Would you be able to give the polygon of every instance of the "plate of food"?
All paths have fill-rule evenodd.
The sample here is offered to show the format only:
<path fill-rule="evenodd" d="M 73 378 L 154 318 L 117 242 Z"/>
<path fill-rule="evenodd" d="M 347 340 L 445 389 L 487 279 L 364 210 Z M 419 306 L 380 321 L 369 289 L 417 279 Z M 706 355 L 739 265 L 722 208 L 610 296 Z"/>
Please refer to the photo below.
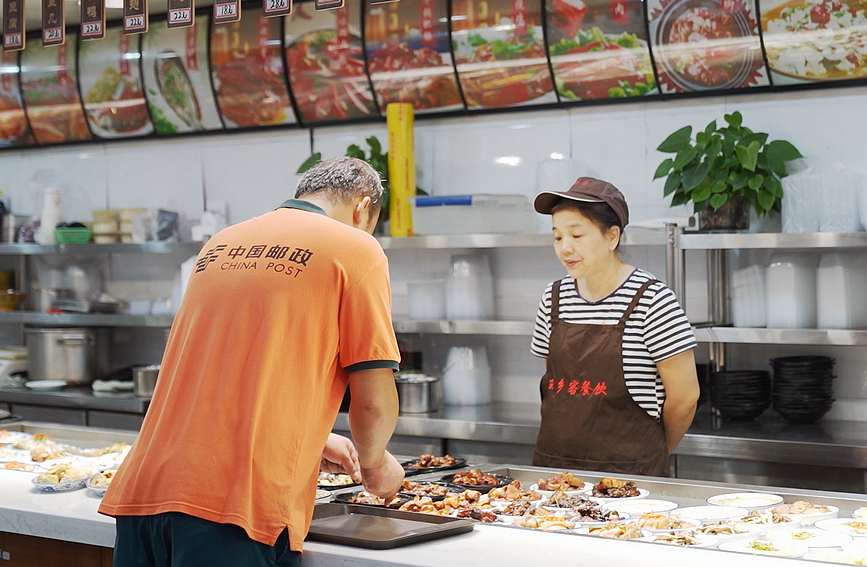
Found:
<path fill-rule="evenodd" d="M 315 493 L 315 503 L 320 503 L 329 502 L 332 498 L 333 494 L 331 491 L 322 489 L 317 489 Z"/>
<path fill-rule="evenodd" d="M 675 532 L 671 531 L 667 532 L 655 533 L 649 541 L 653 543 L 657 543 L 685 547 L 712 547 L 718 544 L 718 540 L 715 536 L 696 532 L 692 530 L 684 530 Z"/>
<path fill-rule="evenodd" d="M 863 537 L 867 536 L 867 520 L 848 518 L 829 518 L 831 519 L 819 520 L 814 523 L 815 528 L 831 532 L 840 533 L 856 537 Z"/>
<path fill-rule="evenodd" d="M 667 512 L 678 508 L 678 504 L 672 501 L 644 498 L 644 499 L 620 501 L 614 501 L 606 503 L 606 508 L 633 515 L 638 515 L 652 513 Z"/>
<path fill-rule="evenodd" d="M 697 520 L 685 518 L 670 514 L 654 512 L 640 515 L 635 521 L 644 529 L 654 533 L 674 533 L 690 531 L 700 526 L 701 522 Z"/>
<path fill-rule="evenodd" d="M 785 544 L 764 539 L 745 539 L 719 544 L 718 549 L 725 551 L 783 557 L 799 557 L 805 555 L 810 549 L 803 543 L 797 543 Z"/>
<path fill-rule="evenodd" d="M 707 502 L 712 505 L 744 508 L 750 510 L 766 509 L 780 504 L 784 501 L 782 496 L 765 493 L 758 493 L 747 492 L 743 493 L 728 493 L 715 495 L 708 498 Z"/>
<path fill-rule="evenodd" d="M 537 483 L 530 486 L 530 490 L 534 490 L 548 497 L 558 491 L 564 492 L 568 494 L 580 494 L 589 492 L 593 488 L 593 484 L 584 481 L 578 476 L 568 472 L 554 474 L 546 479 L 539 479 Z"/>
<path fill-rule="evenodd" d="M 448 492 L 459 492 L 463 489 L 455 485 L 451 486 L 445 483 L 437 481 L 422 481 L 418 482 L 407 479 L 404 479 L 399 493 L 412 496 L 426 496 L 436 500 L 444 498 Z"/>
<path fill-rule="evenodd" d="M 804 559 L 814 561 L 819 561 L 831 563 L 838 563 L 854 565 L 867 565 L 867 553 L 852 552 L 844 550 L 822 548 L 824 549 L 811 549 L 808 553 L 804 555 Z"/>
<path fill-rule="evenodd" d="M 88 469 L 70 466 L 68 463 L 62 463 L 54 466 L 44 473 L 38 475 L 32 479 L 32 482 L 37 489 L 42 492 L 60 492 L 80 489 L 85 487 L 87 479 L 92 475 L 92 471 Z"/>
<path fill-rule="evenodd" d="M 766 532 L 765 537 L 771 541 L 785 543 L 800 542 L 805 544 L 810 548 L 842 547 L 843 545 L 852 541 L 851 536 L 845 534 L 828 531 L 810 527 L 796 527 L 794 528 L 787 528 L 773 529 Z"/>
<path fill-rule="evenodd" d="M 644 498 L 649 494 L 648 490 L 637 487 L 634 481 L 609 478 L 603 478 L 600 482 L 594 485 L 590 494 L 592 498 L 605 501 L 611 500 L 624 501 L 622 500 Z"/>
<path fill-rule="evenodd" d="M 704 523 L 695 529 L 696 532 L 708 535 L 713 535 L 720 543 L 747 538 L 755 538 L 760 533 L 762 526 L 757 525 L 743 524 L 730 521 L 723 521 L 721 522 L 714 522 Z"/>
<path fill-rule="evenodd" d="M 93 493 L 100 497 L 104 496 L 115 475 L 116 471 L 114 470 L 106 470 L 98 472 L 86 479 L 85 486 Z"/>
<path fill-rule="evenodd" d="M 782 528 L 795 527 L 800 524 L 800 520 L 796 518 L 780 514 L 772 510 L 766 511 L 754 510 L 739 518 L 732 519 L 733 522 L 744 524 L 759 525 L 761 533 L 774 528 Z"/>
<path fill-rule="evenodd" d="M 676 515 L 686 518 L 696 519 L 702 522 L 718 522 L 743 517 L 749 512 L 745 508 L 708 505 L 709 506 L 696 506 L 680 508 L 676 511 Z"/>
<path fill-rule="evenodd" d="M 510 503 L 519 501 L 534 502 L 539 502 L 547 498 L 537 490 L 525 489 L 520 480 L 515 480 L 504 486 L 491 489 L 487 494 L 489 500 L 493 503 L 500 504 L 504 506 Z"/>
<path fill-rule="evenodd" d="M 781 504 L 773 508 L 773 512 L 800 519 L 800 523 L 805 526 L 813 523 L 818 520 L 831 518 L 835 518 L 839 515 L 839 510 L 836 506 L 815 504 L 805 501 L 798 501 L 794 502 Z"/>
<path fill-rule="evenodd" d="M 419 474 L 459 468 L 466 466 L 466 459 L 460 458 L 456 458 L 450 455 L 446 455 L 439 457 L 429 454 L 421 454 L 419 458 L 401 463 L 407 475 L 408 474 Z"/>
<path fill-rule="evenodd" d="M 612 539 L 645 539 L 650 536 L 649 532 L 644 532 L 636 522 L 615 522 L 600 526 L 590 526 L 582 529 L 577 533 L 582 533 L 598 537 L 602 537 Z"/>
<path fill-rule="evenodd" d="M 510 477 L 503 475 L 488 473 L 483 473 L 479 468 L 474 468 L 466 471 L 444 476 L 441 480 L 447 483 L 456 485 L 463 489 L 472 489 L 484 493 L 488 493 L 491 489 L 505 486 L 511 483 L 514 479 Z"/>
<path fill-rule="evenodd" d="M 406 502 L 412 499 L 410 496 L 398 494 L 388 502 L 380 497 L 365 491 L 341 493 L 334 495 L 334 500 L 338 502 L 365 505 L 394 508 L 398 508 Z"/>
<path fill-rule="evenodd" d="M 341 473 L 320 472 L 317 482 L 317 487 L 331 490 L 360 485 L 354 481 L 350 475 Z"/>
<path fill-rule="evenodd" d="M 852 514 L 853 517 L 867 520 L 867 507 L 862 507 L 855 509 Z"/>

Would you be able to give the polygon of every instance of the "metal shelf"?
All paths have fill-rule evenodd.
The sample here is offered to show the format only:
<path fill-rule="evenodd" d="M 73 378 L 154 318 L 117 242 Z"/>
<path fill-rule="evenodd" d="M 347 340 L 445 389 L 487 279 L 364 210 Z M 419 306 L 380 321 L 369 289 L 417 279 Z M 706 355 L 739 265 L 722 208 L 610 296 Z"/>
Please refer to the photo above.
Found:
<path fill-rule="evenodd" d="M 517 336 L 532 336 L 534 323 L 527 321 L 463 321 L 433 320 L 429 321 L 421 320 L 394 320 L 393 325 L 396 333 L 442 334 L 463 335 L 494 335 Z"/>
<path fill-rule="evenodd" d="M 857 233 L 709 233 L 705 234 L 683 233 L 679 239 L 679 248 L 684 249 L 694 250 L 773 249 L 821 249 L 860 248 L 867 247 L 867 231 Z"/>
<path fill-rule="evenodd" d="M 201 244 L 194 242 L 168 242 L 157 241 L 144 243 L 86 244 L 70 244 L 42 245 L 29 243 L 17 244 L 0 244 L 0 255 L 92 255 L 117 254 L 176 254 L 185 253 L 190 255 L 197 254 L 201 248 Z"/>
<path fill-rule="evenodd" d="M 793 345 L 822 345 L 845 346 L 867 346 L 867 330 L 823 329 L 777 329 L 755 328 L 719 327 L 701 327 L 693 329 L 697 342 L 710 343 L 770 344 Z"/>
<path fill-rule="evenodd" d="M 90 314 L 64 313 L 60 314 L 36 312 L 12 311 L 14 312 L 0 312 L 0 323 L 15 324 L 29 324 L 53 326 L 74 326 L 137 327 L 169 328 L 172 324 L 174 318 L 170 316 L 143 316 L 119 314 Z"/>
<path fill-rule="evenodd" d="M 551 234 L 446 234 L 408 237 L 379 237 L 378 239 L 384 250 L 416 249 L 510 248 L 551 247 L 553 243 Z M 632 231 L 627 229 L 623 234 L 622 245 L 627 246 L 664 246 L 667 241 L 666 232 L 658 230 L 636 230 Z"/>

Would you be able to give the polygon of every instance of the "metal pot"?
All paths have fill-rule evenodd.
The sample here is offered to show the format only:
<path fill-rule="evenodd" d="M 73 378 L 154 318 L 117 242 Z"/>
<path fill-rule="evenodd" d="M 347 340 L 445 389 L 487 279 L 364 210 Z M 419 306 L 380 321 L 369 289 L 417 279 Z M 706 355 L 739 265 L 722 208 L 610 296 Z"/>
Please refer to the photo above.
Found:
<path fill-rule="evenodd" d="M 399 400 L 399 410 L 401 414 L 414 413 L 430 413 L 438 410 L 441 403 L 442 397 L 439 378 L 415 373 L 413 374 L 399 374 L 395 377 L 395 381 Z"/>
<path fill-rule="evenodd" d="M 55 328 L 25 328 L 29 369 L 28 374 L 30 380 L 63 380 L 70 384 L 89 384 L 94 380 L 103 378 L 109 373 L 109 362 L 110 330 L 103 328 Z"/>
<path fill-rule="evenodd" d="M 135 367 L 132 369 L 134 388 L 134 395 L 138 397 L 149 398 L 153 395 L 161 365 L 150 365 L 148 366 Z"/>

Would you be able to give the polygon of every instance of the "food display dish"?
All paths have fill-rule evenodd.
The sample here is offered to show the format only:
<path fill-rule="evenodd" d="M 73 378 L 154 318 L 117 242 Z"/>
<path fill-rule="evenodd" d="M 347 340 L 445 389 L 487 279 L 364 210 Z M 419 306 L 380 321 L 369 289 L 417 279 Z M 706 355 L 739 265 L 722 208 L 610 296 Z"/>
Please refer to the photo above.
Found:
<path fill-rule="evenodd" d="M 687 530 L 685 531 L 674 531 L 660 532 L 652 531 L 653 535 L 648 541 L 659 544 L 688 547 L 705 548 L 716 546 L 718 544 L 718 540 L 715 536 L 702 534 Z"/>
<path fill-rule="evenodd" d="M 797 511 L 803 508 L 797 506 L 801 501 L 790 504 L 784 504 L 774 507 L 773 510 L 781 514 L 800 520 L 801 525 L 806 526 L 810 525 L 819 520 L 832 518 L 836 518 L 839 513 L 839 508 L 831 505 L 824 506 L 828 511 L 810 511 L 810 508 L 805 508 L 803 514 Z"/>
<path fill-rule="evenodd" d="M 412 497 L 417 496 L 425 496 L 435 500 L 443 499 L 448 492 L 461 492 L 464 488 L 438 481 L 424 481 L 416 482 L 405 479 L 399 492 L 399 494 Z"/>
<path fill-rule="evenodd" d="M 810 548 L 819 548 L 840 547 L 852 541 L 851 536 L 830 531 L 807 527 L 772 529 L 765 533 L 765 538 L 775 542 L 786 543 L 800 542 L 806 545 Z"/>
<path fill-rule="evenodd" d="M 497 484 L 489 485 L 485 485 L 465 484 L 454 481 L 455 474 L 450 474 L 441 478 L 442 481 L 459 487 L 462 489 L 467 489 L 476 490 L 484 494 L 495 488 L 506 486 L 514 480 L 512 477 L 496 474 L 491 475 L 498 481 Z"/>
<path fill-rule="evenodd" d="M 644 498 L 646 499 L 628 499 L 625 501 L 613 501 L 605 504 L 607 508 L 632 515 L 639 515 L 649 513 L 667 512 L 678 508 L 678 504 L 672 501 Z"/>
<path fill-rule="evenodd" d="M 675 534 L 685 532 L 690 532 L 699 527 L 702 523 L 698 520 L 688 518 L 684 518 L 663 513 L 648 513 L 633 517 L 633 518 L 643 529 L 655 534 Z M 653 527 L 661 525 L 669 527 Z M 708 534 L 696 534 L 699 535 L 710 535 Z"/>
<path fill-rule="evenodd" d="M 642 499 L 647 497 L 650 493 L 647 489 L 642 488 L 638 488 L 639 495 L 635 496 L 615 497 L 607 497 L 589 496 L 591 499 L 606 503 L 622 502 L 627 501 L 632 501 Z"/>
<path fill-rule="evenodd" d="M 852 516 L 856 518 L 867 519 L 867 507 L 859 507 L 853 511 Z"/>
<path fill-rule="evenodd" d="M 401 464 L 404 469 L 406 475 L 414 475 L 455 469 L 465 467 L 467 462 L 465 458 L 454 458 L 455 462 L 449 465 L 435 466 L 419 466 L 420 458 L 403 462 Z"/>
<path fill-rule="evenodd" d="M 85 486 L 92 492 L 99 497 L 103 497 L 112 481 L 116 471 L 111 470 L 109 471 L 101 471 L 92 476 L 91 476 L 86 479 Z"/>
<path fill-rule="evenodd" d="M 731 520 L 745 516 L 749 511 L 743 508 L 709 505 L 707 506 L 698 506 L 686 507 L 677 509 L 676 514 L 682 517 L 699 520 L 703 522 L 710 522 Z"/>
<path fill-rule="evenodd" d="M 708 498 L 707 502 L 712 505 L 744 508 L 750 510 L 757 510 L 766 509 L 781 504 L 784 500 L 782 496 L 764 493 L 756 493 L 746 492 L 744 493 L 727 493 L 715 495 Z"/>
<path fill-rule="evenodd" d="M 321 489 L 317 489 L 315 493 L 315 503 L 320 504 L 318 503 L 323 503 L 331 501 L 333 496 L 332 492 L 327 490 Z"/>
<path fill-rule="evenodd" d="M 334 501 L 341 503 L 350 504 L 361 506 L 368 506 L 388 508 L 398 508 L 407 501 L 412 500 L 411 496 L 403 494 L 397 494 L 389 505 L 361 502 L 354 502 L 353 499 L 366 491 L 355 491 L 351 492 L 339 493 L 334 495 Z"/>
<path fill-rule="evenodd" d="M 334 490 L 359 486 L 361 484 L 355 482 L 349 475 L 340 473 L 326 473 L 322 472 L 319 476 L 317 483 L 317 488 L 329 490 Z"/>
<path fill-rule="evenodd" d="M 741 524 L 731 521 L 724 521 L 722 522 L 706 522 L 697 528 L 697 532 L 715 536 L 719 543 L 733 541 L 748 538 L 754 539 L 759 535 L 762 530 L 762 526 L 758 525 Z M 730 533 L 725 533 L 720 530 L 730 529 Z"/>
<path fill-rule="evenodd" d="M 781 557 L 800 557 L 805 555 L 810 550 L 804 543 L 794 543 L 790 545 L 782 545 L 767 540 L 745 539 L 718 544 L 718 550 L 761 555 L 767 555 Z"/>
<path fill-rule="evenodd" d="M 578 494 L 587 494 L 592 490 L 593 484 L 585 482 L 582 488 L 578 489 L 565 490 L 561 491 L 567 494 L 577 495 Z M 529 486 L 529 490 L 535 491 L 544 496 L 550 496 L 559 491 L 543 490 L 538 488 L 538 484 L 535 483 Z"/>
<path fill-rule="evenodd" d="M 859 538 L 863 537 L 867 537 L 867 520 L 855 518 L 831 518 L 817 521 L 813 524 L 815 528 L 832 532 L 844 534 Z"/>
<path fill-rule="evenodd" d="M 856 565 L 862 565 L 867 564 L 867 553 L 862 553 L 836 549 L 811 549 L 808 553 L 804 555 L 804 559 L 814 561 L 843 564 Z"/>
<path fill-rule="evenodd" d="M 37 482 L 38 477 L 34 477 L 32 480 L 34 487 L 41 492 L 49 493 L 58 492 L 62 492 L 81 489 L 85 487 L 86 485 L 87 478 L 53 483 L 49 482 Z"/>

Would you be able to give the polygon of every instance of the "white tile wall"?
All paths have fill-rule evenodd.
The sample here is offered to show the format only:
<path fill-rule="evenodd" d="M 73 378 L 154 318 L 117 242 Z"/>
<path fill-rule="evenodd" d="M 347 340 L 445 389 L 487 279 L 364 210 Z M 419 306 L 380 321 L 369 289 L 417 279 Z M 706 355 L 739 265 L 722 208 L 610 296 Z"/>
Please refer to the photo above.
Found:
<path fill-rule="evenodd" d="M 613 181 L 628 197 L 633 221 L 688 214 L 688 209 L 671 210 L 662 194 L 662 180 L 652 182 L 653 171 L 665 155 L 654 150 L 668 134 L 687 124 L 699 129 L 725 113 L 740 109 L 748 126 L 794 143 L 818 170 L 835 160 L 846 167 L 867 172 L 864 152 L 867 123 L 867 86 L 812 91 L 643 102 L 520 113 L 416 120 L 415 141 L 418 186 L 432 194 L 499 193 L 534 195 L 540 187 L 566 186 L 575 175 L 592 175 Z M 308 130 L 289 130 L 8 152 L 0 152 L 0 186 L 17 214 L 28 214 L 38 207 L 28 195 L 31 179 L 41 170 L 52 169 L 74 196 L 65 200 L 71 211 L 93 207 L 159 206 L 180 210 L 189 223 L 197 219 L 209 199 L 227 202 L 230 222 L 238 222 L 267 210 L 295 192 L 296 169 L 312 151 L 321 151 L 325 159 L 342 155 L 349 144 L 361 144 L 371 134 L 387 145 L 385 122 L 313 129 L 312 146 Z M 532 318 L 543 286 L 563 273 L 552 251 L 542 249 L 492 250 L 497 314 L 500 319 Z M 528 354 L 528 337 L 469 337 L 425 336 L 427 371 L 438 372 L 448 346 L 472 340 L 486 343 L 498 379 L 497 398 L 506 401 L 535 400 L 542 364 Z M 836 389 L 839 402 L 830 415 L 848 419 L 867 419 L 867 412 L 859 411 L 867 402 L 867 348 L 839 347 L 830 350 L 838 361 Z M 445 277 L 452 251 L 389 251 L 396 317 L 407 314 L 406 281 Z M 125 296 L 164 294 L 174 273 L 154 274 L 117 260 L 112 266 L 111 291 Z M 705 271 L 701 253 L 687 254 L 687 291 L 683 300 L 692 321 L 703 321 L 706 312 Z M 765 367 L 772 348 L 763 346 L 729 348 L 731 362 L 742 367 Z M 664 266 L 655 250 L 630 249 L 626 259 L 664 277 Z M 830 347 L 778 347 L 788 353 L 825 353 Z M 145 333 L 146 350 L 152 355 L 162 341 Z M 134 356 L 135 333 L 120 351 L 126 356 Z M 539 217 L 538 231 L 549 232 L 548 218 Z M 552 155 L 565 161 L 551 164 Z"/>

